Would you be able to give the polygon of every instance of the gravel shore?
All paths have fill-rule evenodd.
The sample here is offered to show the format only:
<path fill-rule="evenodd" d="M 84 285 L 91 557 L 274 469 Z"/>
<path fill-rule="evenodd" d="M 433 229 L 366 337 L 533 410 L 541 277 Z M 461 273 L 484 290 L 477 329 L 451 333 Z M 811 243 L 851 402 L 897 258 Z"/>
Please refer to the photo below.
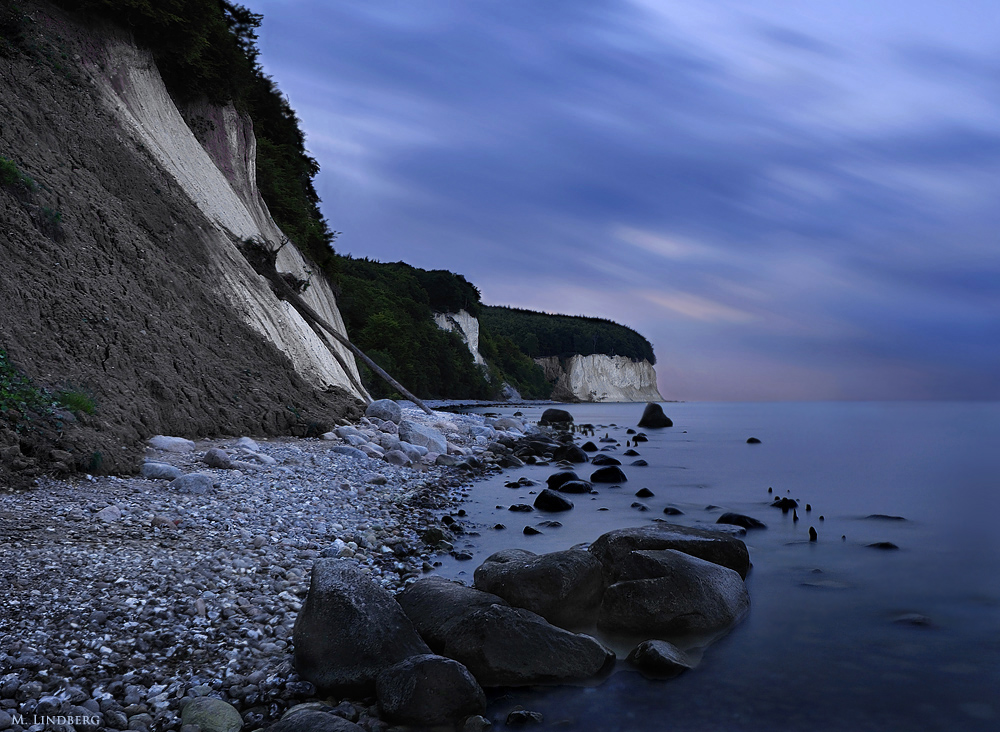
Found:
<path fill-rule="evenodd" d="M 70 480 L 43 479 L 28 492 L 0 494 L 0 574 L 6 591 L 0 603 L 0 730 L 55 728 L 32 722 L 54 714 L 77 718 L 75 729 L 179 730 L 184 697 L 215 696 L 238 707 L 247 730 L 268 725 L 288 707 L 315 695 L 311 684 L 298 679 L 290 665 L 292 628 L 308 587 L 311 565 L 318 556 L 339 556 L 357 561 L 391 591 L 432 569 L 434 552 L 447 545 L 423 543 L 429 527 L 441 528 L 440 513 L 458 501 L 471 476 L 461 469 L 422 464 L 412 468 L 335 452 L 336 440 L 282 438 L 258 441 L 256 452 L 233 439 L 200 441 L 191 453 L 149 451 L 147 459 L 212 476 L 215 486 L 203 494 L 177 492 L 168 481 L 131 477 L 77 477 Z M 483 457 L 486 440 L 463 429 L 462 421 L 483 418 L 440 415 L 460 429 L 448 439 Z M 209 469 L 201 459 L 210 448 L 221 448 L 240 458 L 241 469 Z M 358 706 L 362 725 L 375 729 L 386 726 Z M 440 539 L 441 530 L 430 532 L 430 542 Z"/>

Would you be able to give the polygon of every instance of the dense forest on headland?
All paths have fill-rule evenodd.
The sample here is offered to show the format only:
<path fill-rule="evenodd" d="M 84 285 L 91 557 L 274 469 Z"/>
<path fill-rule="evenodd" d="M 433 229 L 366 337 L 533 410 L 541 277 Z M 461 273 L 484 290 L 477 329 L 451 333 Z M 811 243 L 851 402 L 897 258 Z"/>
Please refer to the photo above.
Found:
<path fill-rule="evenodd" d="M 252 119 L 257 143 L 257 181 L 262 196 L 278 226 L 334 285 L 349 335 L 356 344 L 409 389 L 422 398 L 495 398 L 505 382 L 514 386 L 524 398 L 548 398 L 553 387 L 532 359 L 539 356 L 603 353 L 653 361 L 651 345 L 635 332 L 606 320 L 546 314 L 481 305 L 479 291 L 462 276 L 443 270 L 424 271 L 401 262 L 385 263 L 339 255 L 333 250 L 337 235 L 323 218 L 313 180 L 320 166 L 308 153 L 300 123 L 290 104 L 261 66 L 256 34 L 263 18 L 240 4 L 222 0 L 54 0 L 63 7 L 109 21 L 131 32 L 138 44 L 150 50 L 171 95 L 182 111 L 188 103 L 206 99 L 215 104 L 233 104 Z M 466 345 L 457 334 L 437 328 L 432 313 L 461 310 L 481 319 L 479 351 L 489 366 L 477 367 Z M 3 39 L 13 44 L 25 42 L 21 29 L 31 22 L 13 1 L 0 12 Z M 362 381 L 374 397 L 394 396 L 387 384 L 361 365 Z"/>
<path fill-rule="evenodd" d="M 623 356 L 635 361 L 645 360 L 655 365 L 655 356 L 650 342 L 636 331 L 606 319 L 580 316 L 555 315 L 502 306 L 484 306 L 479 317 L 482 328 L 497 336 L 509 338 L 529 357 L 566 357 L 576 354 L 585 355 L 600 354 L 612 356 Z"/>

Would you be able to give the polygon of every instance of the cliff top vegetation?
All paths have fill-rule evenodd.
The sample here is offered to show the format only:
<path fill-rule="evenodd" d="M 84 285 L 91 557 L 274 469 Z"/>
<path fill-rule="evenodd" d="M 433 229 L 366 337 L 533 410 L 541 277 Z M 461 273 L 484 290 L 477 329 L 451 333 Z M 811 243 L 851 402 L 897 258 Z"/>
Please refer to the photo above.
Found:
<path fill-rule="evenodd" d="M 586 355 L 601 354 L 612 356 L 623 356 L 635 361 L 645 360 L 655 365 L 655 357 L 651 343 L 636 331 L 606 319 L 582 316 L 554 315 L 523 309 L 501 306 L 482 306 L 480 320 L 483 328 L 497 335 L 509 338 L 530 357 L 566 357 L 576 354 Z"/>

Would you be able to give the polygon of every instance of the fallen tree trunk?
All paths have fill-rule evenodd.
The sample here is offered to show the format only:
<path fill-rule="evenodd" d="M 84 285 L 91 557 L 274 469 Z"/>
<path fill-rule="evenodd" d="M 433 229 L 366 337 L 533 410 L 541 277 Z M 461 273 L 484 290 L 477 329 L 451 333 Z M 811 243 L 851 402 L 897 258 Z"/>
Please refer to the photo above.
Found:
<path fill-rule="evenodd" d="M 286 244 L 287 240 L 277 249 L 271 250 L 266 243 L 255 240 L 242 241 L 241 250 L 255 271 L 266 279 L 277 297 L 290 303 L 322 339 L 344 369 L 348 377 L 361 394 L 367 394 L 365 390 L 355 382 L 345 364 L 320 331 L 324 330 L 338 342 L 346 347 L 391 386 L 429 415 L 433 415 L 433 411 L 379 366 L 345 336 L 339 332 L 313 309 L 276 269 L 276 257 L 281 248 Z"/>

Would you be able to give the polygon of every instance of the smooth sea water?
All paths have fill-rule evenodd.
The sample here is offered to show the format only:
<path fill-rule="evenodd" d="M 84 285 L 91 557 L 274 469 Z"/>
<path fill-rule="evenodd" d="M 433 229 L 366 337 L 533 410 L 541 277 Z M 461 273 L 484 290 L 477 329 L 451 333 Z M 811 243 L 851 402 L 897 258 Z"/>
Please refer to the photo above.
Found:
<path fill-rule="evenodd" d="M 472 561 L 446 560 L 438 573 L 471 583 L 473 569 L 495 550 L 517 546 L 540 554 L 595 540 L 604 531 L 664 519 L 691 526 L 714 522 L 724 510 L 747 514 L 766 522 L 768 528 L 746 534 L 753 567 L 746 580 L 753 604 L 747 619 L 705 650 L 698 666 L 672 681 L 648 681 L 622 663 L 597 686 L 506 690 L 492 694 L 488 716 L 501 722 L 516 704 L 544 713 L 543 729 L 655 731 L 756 730 L 849 731 L 1000 730 L 1000 403 L 679 403 L 663 405 L 675 427 L 645 431 L 650 441 L 635 447 L 649 467 L 630 467 L 625 429 L 636 425 L 644 404 L 569 405 L 577 424 L 590 422 L 622 444 L 610 453 L 621 459 L 629 481 L 619 488 L 597 485 L 598 496 L 571 495 L 575 509 L 559 514 L 509 512 L 509 504 L 530 502 L 556 467 L 528 466 L 473 484 L 464 507 L 474 536 L 455 545 L 474 554 Z M 799 522 L 769 505 L 774 496 L 799 499 Z M 541 406 L 481 410 L 538 420 Z M 535 536 L 522 535 L 523 526 L 553 519 L 564 524 Z M 512 490 L 503 484 L 523 475 L 541 485 Z M 899 622 L 908 613 L 926 617 L 929 624 Z M 887 540 L 900 549 L 878 550 L 867 545 Z M 685 512 L 681 517 L 663 516 L 667 504 Z M 645 486 L 656 496 L 638 500 L 634 492 Z M 906 521 L 872 520 L 871 514 L 905 517 Z M 810 525 L 818 531 L 818 542 L 807 541 Z M 585 479 L 594 468 L 574 466 Z M 763 443 L 745 444 L 751 435 Z"/>

